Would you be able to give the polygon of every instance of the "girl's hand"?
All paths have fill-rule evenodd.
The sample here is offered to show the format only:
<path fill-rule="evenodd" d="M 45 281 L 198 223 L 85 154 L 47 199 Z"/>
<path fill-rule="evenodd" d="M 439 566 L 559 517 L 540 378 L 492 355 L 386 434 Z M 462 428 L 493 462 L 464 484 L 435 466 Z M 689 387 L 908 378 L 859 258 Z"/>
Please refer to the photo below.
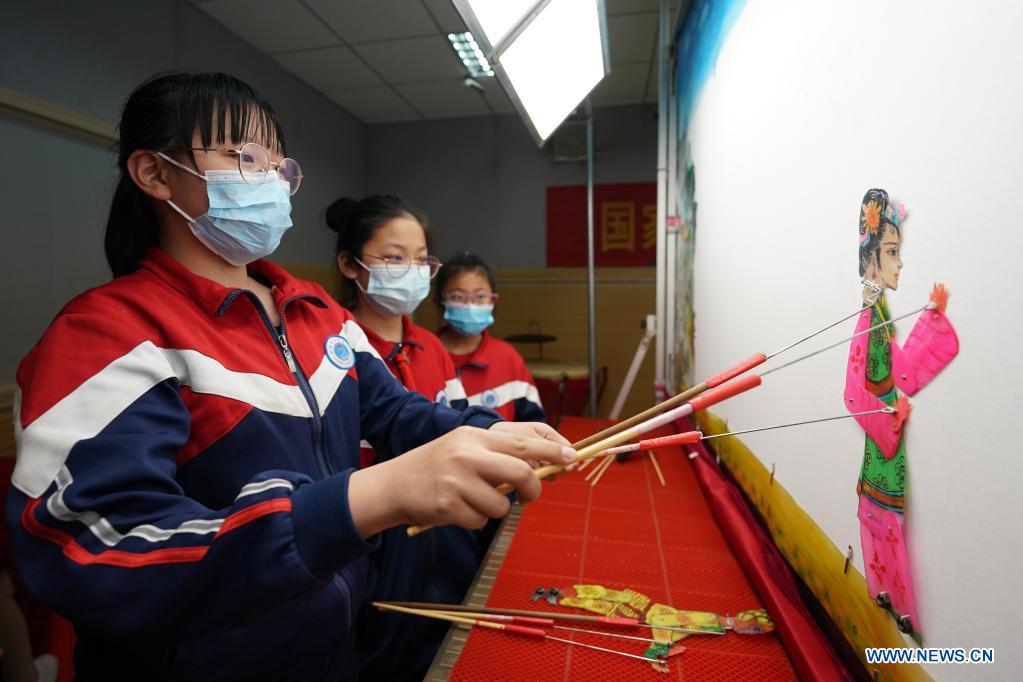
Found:
<path fill-rule="evenodd" d="M 527 437 L 534 437 L 553 441 L 569 447 L 570 442 L 549 425 L 541 422 L 497 422 L 491 426 L 489 430 L 521 435 Z"/>
<path fill-rule="evenodd" d="M 520 424 L 510 428 L 493 428 L 486 430 L 464 426 L 398 457 L 353 473 L 349 485 L 349 504 L 353 521 L 364 538 L 398 524 L 437 525 L 453 524 L 468 528 L 482 528 L 489 518 L 498 518 L 507 514 L 511 505 L 508 498 L 496 490 L 496 486 L 506 482 L 514 486 L 521 502 L 530 502 L 540 495 L 540 484 L 526 461 L 533 460 L 564 465 L 574 460 L 576 452 L 564 444 L 568 442 L 544 424 L 538 431 L 551 437 L 541 437 L 535 429 Z"/>
<path fill-rule="evenodd" d="M 491 431 L 497 430 L 512 433 L 517 433 L 529 437 L 537 437 L 550 440 L 570 446 L 570 442 L 550 426 L 542 422 L 499 422 L 490 427 Z M 527 460 L 532 469 L 537 469 L 546 466 L 546 462 L 535 460 Z M 578 464 L 573 464 L 565 469 L 571 471 L 578 467 Z M 552 481 L 556 479 L 558 475 L 552 475 L 543 480 Z"/>

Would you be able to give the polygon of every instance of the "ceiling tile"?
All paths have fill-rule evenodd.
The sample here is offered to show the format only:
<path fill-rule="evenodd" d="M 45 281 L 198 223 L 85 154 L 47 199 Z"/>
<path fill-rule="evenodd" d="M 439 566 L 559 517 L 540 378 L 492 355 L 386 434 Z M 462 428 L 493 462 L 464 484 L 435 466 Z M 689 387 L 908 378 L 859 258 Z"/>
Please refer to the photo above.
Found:
<path fill-rule="evenodd" d="M 438 120 L 459 118 L 476 117 L 489 115 L 490 111 L 481 111 L 474 108 L 472 109 L 457 109 L 440 111 L 435 113 L 425 114 L 425 118 L 432 120 Z"/>
<path fill-rule="evenodd" d="M 608 23 L 609 47 L 612 64 L 632 63 L 650 60 L 657 40 L 657 13 L 645 13 L 608 17 Z"/>
<path fill-rule="evenodd" d="M 385 80 L 396 83 L 435 80 L 446 78 L 459 79 L 465 76 L 465 69 L 446 38 L 436 34 L 432 36 L 366 44 L 354 47 L 374 68 Z"/>
<path fill-rule="evenodd" d="M 277 61 L 364 122 L 373 123 L 513 112 L 513 106 L 497 79 L 480 79 L 486 91 L 482 94 L 462 85 L 465 71 L 446 40 L 446 34 L 466 29 L 450 0 L 190 0 L 196 6 L 261 51 L 271 54 Z M 612 71 L 592 93 L 593 104 L 605 106 L 650 101 L 657 99 L 657 72 L 650 67 L 657 34 L 657 0 L 606 0 Z M 669 4 L 675 9 L 679 3 L 674 0 Z"/>
<path fill-rule="evenodd" d="M 376 123 L 415 120 L 422 118 L 389 86 L 383 85 L 359 88 L 326 92 L 327 96 L 357 118 L 366 123 Z"/>
<path fill-rule="evenodd" d="M 455 116 L 489 114 L 490 109 L 480 92 L 464 85 L 461 79 L 439 81 L 401 84 L 394 86 L 419 110 L 430 117 L 445 115 Z"/>
<path fill-rule="evenodd" d="M 349 44 L 357 44 L 370 41 L 385 40 L 414 36 L 420 36 L 437 33 L 437 28 L 419 1 L 412 0 L 302 0 L 311 9 Z"/>
<path fill-rule="evenodd" d="M 321 49 L 275 55 L 274 58 L 308 84 L 323 91 L 344 89 L 354 87 L 380 84 L 380 80 L 348 46 Z"/>
<path fill-rule="evenodd" d="M 648 64 L 630 64 L 615 67 L 596 87 L 591 95 L 591 100 L 594 105 L 601 105 L 613 102 L 617 104 L 642 101 L 647 78 Z"/>
<path fill-rule="evenodd" d="M 199 8 L 241 38 L 263 52 L 273 52 L 296 49 L 322 47 L 341 44 L 337 38 L 310 12 L 297 0 L 212 0 L 196 4 Z"/>
<path fill-rule="evenodd" d="M 467 30 L 463 21 L 450 0 L 423 0 L 423 2 L 445 34 L 463 32 Z"/>

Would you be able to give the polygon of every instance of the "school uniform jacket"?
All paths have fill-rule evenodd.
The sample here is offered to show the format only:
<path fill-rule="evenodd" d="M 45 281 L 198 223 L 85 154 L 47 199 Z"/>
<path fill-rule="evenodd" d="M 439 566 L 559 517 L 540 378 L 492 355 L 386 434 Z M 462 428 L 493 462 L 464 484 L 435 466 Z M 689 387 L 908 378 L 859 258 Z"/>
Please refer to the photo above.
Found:
<path fill-rule="evenodd" d="M 404 528 L 392 528 L 381 534 L 381 548 L 372 554 L 368 581 L 371 600 L 394 601 L 424 601 L 438 603 L 458 603 L 462 601 L 496 528 L 495 522 L 481 532 L 450 526 L 439 527 L 414 538 L 407 537 Z M 372 680 L 421 680 L 447 632 L 447 624 L 438 621 L 384 612 L 367 607 L 360 613 L 358 651 L 361 678 Z M 402 341 L 398 343 L 384 339 L 366 327 L 364 331 L 370 344 L 384 360 L 391 372 L 405 387 L 439 403 L 463 410 L 467 407 L 466 396 L 451 359 L 440 340 L 433 333 L 402 316 Z M 365 442 L 362 452 L 362 466 L 370 466 L 376 459 L 376 452 Z"/>
<path fill-rule="evenodd" d="M 360 538 L 346 502 L 349 476 L 359 465 L 359 441 L 365 437 L 384 458 L 406 451 L 463 424 L 490 427 L 499 417 L 478 407 L 459 412 L 404 389 L 390 374 L 352 317 L 318 286 L 293 278 L 266 260 L 252 264 L 249 271 L 269 284 L 282 322 L 275 330 L 256 296 L 197 276 L 155 248 L 137 271 L 82 294 L 65 307 L 19 367 L 15 423 L 19 455 L 7 507 L 19 574 L 31 593 L 74 622 L 78 636 L 76 667 L 80 679 L 344 679 L 354 674 L 352 619 L 366 589 L 367 555 L 379 542 Z"/>
<path fill-rule="evenodd" d="M 428 330 L 416 324 L 407 316 L 402 316 L 402 342 L 396 343 L 384 339 L 368 328 L 364 330 L 369 342 L 385 361 L 392 372 L 407 389 L 417 391 L 439 403 L 465 406 L 466 395 L 450 357 L 439 338 Z"/>
<path fill-rule="evenodd" d="M 438 338 L 428 330 L 412 322 L 408 316 L 402 316 L 402 341 L 397 343 L 386 340 L 367 327 L 363 329 L 368 343 L 382 359 L 394 377 L 409 390 L 416 391 L 438 403 L 462 410 L 468 406 L 464 389 L 449 355 Z M 369 466 L 377 456 L 368 440 L 362 443 L 362 466 Z"/>
<path fill-rule="evenodd" d="M 483 331 L 480 345 L 470 354 L 450 354 L 467 396 L 467 404 L 486 407 L 495 411 L 508 421 L 545 421 L 545 416 L 535 383 L 520 354 L 509 343 L 493 337 L 488 331 Z"/>

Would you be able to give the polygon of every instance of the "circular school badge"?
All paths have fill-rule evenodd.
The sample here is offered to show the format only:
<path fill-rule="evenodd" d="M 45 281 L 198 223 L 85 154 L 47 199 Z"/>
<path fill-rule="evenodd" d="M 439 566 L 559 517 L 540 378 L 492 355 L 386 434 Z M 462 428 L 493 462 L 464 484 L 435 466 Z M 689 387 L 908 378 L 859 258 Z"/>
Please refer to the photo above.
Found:
<path fill-rule="evenodd" d="M 445 389 L 440 389 L 437 393 L 435 398 L 435 402 L 446 406 L 449 405 L 449 400 Z"/>
<path fill-rule="evenodd" d="M 491 390 L 487 390 L 482 394 L 481 401 L 483 406 L 492 409 L 496 408 L 498 403 L 498 397 L 495 391 Z"/>
<path fill-rule="evenodd" d="M 347 370 L 353 367 L 355 362 L 354 352 L 350 342 L 343 336 L 335 335 L 327 338 L 325 342 L 325 353 L 327 358 L 333 365 L 342 370 Z"/>

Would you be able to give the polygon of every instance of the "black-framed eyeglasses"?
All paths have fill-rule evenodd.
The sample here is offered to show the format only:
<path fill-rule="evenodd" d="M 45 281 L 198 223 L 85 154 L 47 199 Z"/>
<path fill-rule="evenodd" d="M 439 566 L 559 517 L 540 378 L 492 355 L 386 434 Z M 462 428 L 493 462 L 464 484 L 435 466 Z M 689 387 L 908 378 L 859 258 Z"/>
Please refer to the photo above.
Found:
<path fill-rule="evenodd" d="M 412 258 L 402 255 L 381 256 L 363 253 L 363 258 L 372 258 L 383 262 L 387 273 L 390 277 L 399 278 L 404 276 L 415 263 L 420 276 L 425 276 L 420 268 L 428 268 L 428 274 L 427 279 L 433 279 L 437 274 L 441 266 L 440 260 L 434 256 L 427 256 L 419 258 Z M 368 269 L 367 264 L 357 261 Z"/>
<path fill-rule="evenodd" d="M 293 195 L 297 192 L 303 177 L 301 166 L 293 159 L 287 157 L 278 162 L 271 161 L 269 153 L 265 148 L 255 142 L 249 142 L 237 149 L 227 148 L 184 148 L 179 151 L 212 151 L 230 154 L 237 156 L 239 170 L 244 180 L 251 184 L 259 184 L 264 180 L 270 170 L 276 170 L 283 179 L 288 182 L 290 194 Z"/>

